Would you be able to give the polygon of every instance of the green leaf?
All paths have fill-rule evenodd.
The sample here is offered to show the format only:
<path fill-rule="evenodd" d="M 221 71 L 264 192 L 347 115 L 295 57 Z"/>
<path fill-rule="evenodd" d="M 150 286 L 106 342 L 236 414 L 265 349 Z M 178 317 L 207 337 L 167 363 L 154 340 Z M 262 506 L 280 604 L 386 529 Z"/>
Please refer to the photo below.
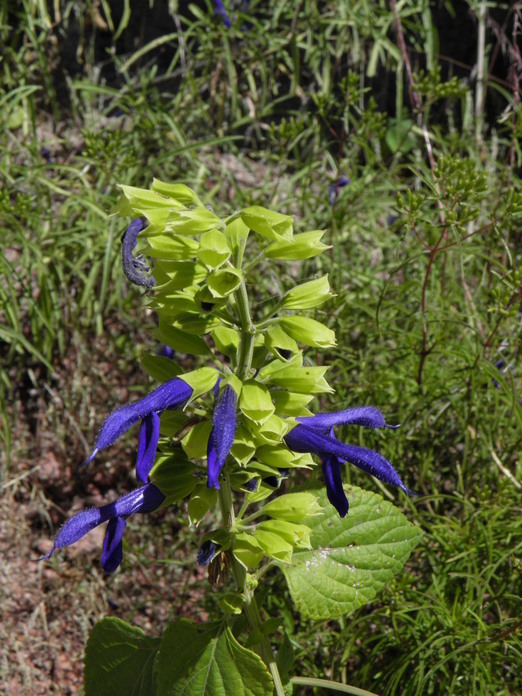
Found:
<path fill-rule="evenodd" d="M 209 367 L 203 367 L 179 376 L 192 387 L 194 391 L 190 401 L 192 401 L 202 394 L 212 389 L 221 375 L 217 369 Z"/>
<path fill-rule="evenodd" d="M 262 424 L 274 413 L 275 407 L 272 401 L 270 393 L 267 387 L 253 380 L 249 380 L 244 383 L 241 394 L 239 407 L 243 414 L 258 424 Z"/>
<path fill-rule="evenodd" d="M 272 398 L 275 405 L 276 413 L 279 415 L 290 416 L 300 416 L 313 415 L 311 411 L 306 407 L 314 397 L 310 394 L 304 394 L 285 391 L 272 391 Z"/>
<path fill-rule="evenodd" d="M 324 234 L 325 230 L 317 230 L 296 235 L 292 241 L 277 241 L 270 245 L 265 251 L 265 256 L 269 258 L 273 258 L 286 261 L 303 260 L 314 257 L 330 247 L 319 241 Z"/>
<path fill-rule="evenodd" d="M 198 483 L 198 479 L 193 475 L 196 468 L 192 462 L 188 461 L 183 451 L 179 448 L 174 455 L 162 456 L 160 455 L 156 460 L 155 464 L 150 473 L 150 479 L 161 491 L 167 497 L 162 506 L 164 507 L 185 498 L 191 493 Z"/>
<path fill-rule="evenodd" d="M 173 318 L 186 313 L 195 312 L 199 311 L 194 299 L 193 288 L 182 290 L 170 290 L 158 292 L 149 299 L 149 306 L 159 314 Z"/>
<path fill-rule="evenodd" d="M 234 542 L 233 553 L 235 557 L 247 570 L 250 569 L 255 570 L 258 566 L 264 556 L 264 551 L 259 543 L 251 534 L 244 532 L 237 534 L 234 538 Z"/>
<path fill-rule="evenodd" d="M 313 530 L 314 526 L 308 519 L 318 516 L 322 517 L 323 512 L 314 491 L 314 493 L 308 492 L 289 493 L 280 496 L 269 502 L 263 509 L 263 514 L 279 520 L 285 520 L 291 522 L 300 522 L 306 518 L 309 525 Z"/>
<path fill-rule="evenodd" d="M 160 322 L 160 326 L 153 331 L 153 335 L 156 339 L 172 348 L 174 351 L 195 355 L 210 355 L 211 351 L 208 345 L 200 336 L 188 333 L 169 325 L 165 322 Z"/>
<path fill-rule="evenodd" d="M 274 324 L 267 329 L 265 336 L 265 344 L 269 351 L 277 357 L 287 362 L 289 359 L 299 351 L 296 341 L 292 338 L 278 325 Z"/>
<path fill-rule="evenodd" d="M 304 394 L 313 394 L 334 391 L 328 384 L 324 378 L 324 375 L 329 367 L 307 367 L 286 367 L 277 371 L 272 373 L 269 378 L 270 382 L 280 387 Z"/>
<path fill-rule="evenodd" d="M 224 234 L 214 229 L 202 234 L 200 240 L 200 246 L 198 252 L 198 257 L 201 263 L 210 268 L 215 268 L 219 266 L 227 260 L 232 253 L 228 245 L 227 240 Z"/>
<path fill-rule="evenodd" d="M 293 236 L 293 217 L 273 211 L 260 206 L 251 206 L 241 211 L 240 215 L 243 221 L 250 229 L 263 237 L 272 240 L 292 240 Z"/>
<path fill-rule="evenodd" d="M 160 639 L 147 637 L 141 629 L 132 626 L 119 619 L 110 617 L 102 620 L 94 626 L 90 633 L 86 648 L 85 659 L 85 696 L 114 696 L 114 694 L 125 694 L 129 696 L 155 696 L 157 692 L 155 665 L 155 660 L 160 644 Z"/>
<path fill-rule="evenodd" d="M 158 696 L 272 696 L 274 688 L 272 678 L 260 657 L 239 645 L 228 627 L 221 629 L 214 624 L 200 626 L 185 619 L 181 619 L 169 625 L 162 638 L 157 662 L 158 674 Z"/>
<path fill-rule="evenodd" d="M 413 123 L 410 119 L 404 119 L 400 120 L 394 119 L 390 119 L 390 125 L 385 136 L 385 141 L 392 153 L 395 153 L 400 150 L 404 154 L 410 151 L 415 145 L 415 141 L 410 134 Z"/>
<path fill-rule="evenodd" d="M 297 316 L 284 316 L 278 320 L 283 329 L 293 338 L 310 346 L 324 348 L 335 346 L 336 342 L 335 332 L 316 320 L 307 317 Z"/>
<path fill-rule="evenodd" d="M 289 310 L 308 309 L 316 307 L 322 304 L 332 296 L 328 279 L 328 274 L 317 279 L 304 283 L 293 288 L 285 294 L 283 298 L 282 307 Z"/>
<path fill-rule="evenodd" d="M 141 365 L 146 372 L 155 380 L 162 383 L 174 378 L 182 373 L 182 368 L 173 360 L 167 357 L 147 354 L 144 354 L 141 359 Z"/>
<path fill-rule="evenodd" d="M 397 508 L 374 493 L 351 486 L 345 487 L 351 507 L 345 518 L 341 519 L 333 506 L 329 503 L 324 489 L 313 490 L 323 508 L 324 515 L 306 521 L 312 531 L 311 538 L 312 550 L 295 550 L 292 559 L 292 565 L 283 569 L 295 605 L 305 618 L 327 619 L 343 616 L 371 601 L 401 569 L 421 537 L 421 530 L 410 522 Z"/>
<path fill-rule="evenodd" d="M 155 259 L 176 260 L 189 260 L 196 256 L 199 246 L 198 242 L 192 237 L 177 235 L 160 234 L 147 237 L 149 248 L 145 250 L 147 255 Z M 143 234 L 144 238 L 147 235 Z"/>
<path fill-rule="evenodd" d="M 241 272 L 236 269 L 231 267 L 228 267 L 212 271 L 207 277 L 207 284 L 210 291 L 213 296 L 219 298 L 227 296 L 238 288 L 241 282 L 242 278 Z"/>
<path fill-rule="evenodd" d="M 197 525 L 209 511 L 215 507 L 217 502 L 217 490 L 213 488 L 208 488 L 205 484 L 201 484 L 196 487 L 191 496 L 188 506 L 189 524 L 193 525 Z"/>

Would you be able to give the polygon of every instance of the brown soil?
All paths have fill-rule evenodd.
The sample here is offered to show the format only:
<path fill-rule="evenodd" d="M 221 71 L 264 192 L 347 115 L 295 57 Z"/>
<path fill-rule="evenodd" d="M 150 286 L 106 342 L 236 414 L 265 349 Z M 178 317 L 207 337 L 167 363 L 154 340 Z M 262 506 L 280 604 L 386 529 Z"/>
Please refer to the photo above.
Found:
<path fill-rule="evenodd" d="M 128 390 L 133 383 L 147 389 L 147 377 L 134 366 L 124 362 L 122 356 L 112 353 L 108 341 L 97 340 L 89 349 L 73 349 L 50 379 L 37 372 L 17 384 L 8 407 L 11 424 L 12 449 L 9 463 L 4 461 L 0 507 L 0 694 L 36 696 L 42 694 L 82 694 L 83 652 L 91 627 L 104 616 L 114 615 L 138 626 L 150 635 L 159 636 L 168 620 L 182 615 L 201 620 L 206 618 L 200 586 L 206 572 L 196 567 L 197 535 L 186 534 L 184 511 L 171 509 L 130 519 L 126 530 L 123 565 L 113 576 L 105 576 L 99 562 L 104 529 L 98 527 L 71 548 L 57 551 L 50 560 L 38 562 L 38 558 L 51 549 L 53 536 L 64 521 L 83 508 L 103 504 L 136 487 L 133 468 L 137 434 L 134 430 L 84 470 L 77 468 L 90 449 L 105 416 L 114 406 L 139 398 Z"/>

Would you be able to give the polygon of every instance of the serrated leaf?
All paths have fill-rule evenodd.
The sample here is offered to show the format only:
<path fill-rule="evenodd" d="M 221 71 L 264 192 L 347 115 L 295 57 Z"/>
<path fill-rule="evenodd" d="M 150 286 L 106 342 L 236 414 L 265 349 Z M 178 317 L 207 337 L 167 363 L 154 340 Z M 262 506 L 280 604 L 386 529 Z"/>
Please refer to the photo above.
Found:
<path fill-rule="evenodd" d="M 129 696 L 155 696 L 156 692 L 155 658 L 160 645 L 160 639 L 147 637 L 142 630 L 116 618 L 108 617 L 97 623 L 91 631 L 86 647 L 85 660 L 85 696 L 114 696 L 114 694 L 125 694 Z"/>
<path fill-rule="evenodd" d="M 223 631 L 213 625 L 199 626 L 182 618 L 169 625 L 163 636 L 158 657 L 158 696 L 272 696 L 274 688 L 272 678 L 260 657 L 239 645 L 228 626 Z"/>
<path fill-rule="evenodd" d="M 313 489 L 323 507 L 324 515 L 307 520 L 307 525 L 312 529 L 311 540 L 312 550 L 295 549 L 292 559 L 292 565 L 283 569 L 295 605 L 304 617 L 316 619 L 328 619 L 343 616 L 371 601 L 401 569 L 421 537 L 421 530 L 410 522 L 397 508 L 374 493 L 352 486 L 345 488 L 351 508 L 345 518 L 341 519 L 333 506 L 328 502 L 325 489 Z"/>

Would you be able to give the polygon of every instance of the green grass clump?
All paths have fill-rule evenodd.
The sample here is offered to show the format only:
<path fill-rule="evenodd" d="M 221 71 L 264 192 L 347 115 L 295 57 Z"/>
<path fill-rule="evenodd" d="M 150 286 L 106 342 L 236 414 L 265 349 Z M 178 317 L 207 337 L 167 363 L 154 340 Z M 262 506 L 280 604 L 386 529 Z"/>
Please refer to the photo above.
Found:
<path fill-rule="evenodd" d="M 439 52 L 434 3 L 299 2 L 229 2 L 230 30 L 213 13 L 213 3 L 172 3 L 160 32 L 153 36 L 131 8 L 121 16 L 109 15 L 107 3 L 5 3 L 0 11 L 0 177 L 1 181 L 0 332 L 3 368 L 0 374 L 0 435 L 8 458 L 16 433 L 11 405 L 14 392 L 23 399 L 26 376 L 41 387 L 38 377 L 61 373 L 67 354 L 88 354 L 90 341 L 108 332 L 109 353 L 137 357 L 133 339 L 145 320 L 138 294 L 125 284 L 119 257 L 120 225 L 108 215 L 118 196 L 117 183 L 148 187 L 152 177 L 184 181 L 221 212 L 257 202 L 296 216 L 298 230 L 326 228 L 331 256 L 303 266 L 302 279 L 328 271 L 336 296 L 322 316 L 338 334 L 330 379 L 337 389 L 328 406 L 377 405 L 400 430 L 386 433 L 343 432 L 347 440 L 381 449 L 421 498 L 396 499 L 423 530 L 425 539 L 406 569 L 374 604 L 326 627 L 303 623 L 289 611 L 279 577 L 273 580 L 265 606 L 280 610 L 295 650 L 300 673 L 341 680 L 380 694 L 514 694 L 520 690 L 520 577 L 522 560 L 521 489 L 520 317 L 522 185 L 520 86 L 509 79 L 509 65 L 516 67 L 515 9 L 507 12 L 501 38 L 481 32 L 483 2 L 476 6 L 478 48 L 464 80 L 455 76 Z M 489 78 L 485 56 L 496 53 L 506 62 L 506 76 Z M 78 38 L 70 64 L 63 48 L 72 31 Z M 281 268 L 258 280 L 278 288 Z M 328 191 L 341 176 L 351 179 L 348 185 Z M 113 327 L 122 323 L 129 328 L 123 341 Z M 472 74 L 485 74 L 484 84 L 473 83 Z M 358 482 L 357 472 L 348 470 L 347 481 Z"/>

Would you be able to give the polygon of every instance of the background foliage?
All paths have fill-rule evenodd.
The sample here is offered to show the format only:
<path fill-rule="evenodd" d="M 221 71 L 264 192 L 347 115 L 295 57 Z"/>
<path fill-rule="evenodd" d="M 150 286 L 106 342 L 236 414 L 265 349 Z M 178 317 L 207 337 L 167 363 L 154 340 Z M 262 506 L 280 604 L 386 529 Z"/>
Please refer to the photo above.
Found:
<path fill-rule="evenodd" d="M 511 694 L 520 689 L 520 577 L 522 558 L 521 486 L 520 311 L 522 189 L 520 7 L 474 1 L 446 3 L 412 0 L 404 2 L 227 2 L 231 28 L 214 15 L 212 2 L 57 2 L 4 0 L 0 7 L 0 212 L 2 244 L 0 297 L 1 405 L 4 488 L 20 475 L 19 422 L 51 404 L 59 386 L 61 414 L 84 413 L 80 428 L 90 440 L 102 416 L 93 412 L 91 388 L 77 372 L 97 341 L 113 370 L 126 371 L 145 388 L 132 366 L 143 344 L 152 345 L 139 299 L 124 283 L 119 260 L 119 224 L 107 216 L 118 195 L 116 183 L 147 187 L 153 177 L 184 182 L 223 213 L 257 202 L 296 216 L 302 230 L 326 228 L 331 255 L 303 266 L 301 280 L 328 271 L 336 296 L 322 317 L 338 335 L 331 381 L 338 389 L 329 406 L 374 404 L 402 428 L 384 441 L 378 433 L 364 433 L 364 446 L 380 446 L 421 499 L 406 499 L 386 491 L 424 531 L 424 539 L 406 568 L 370 606 L 329 624 L 299 620 L 279 584 L 266 595 L 266 606 L 282 616 L 304 674 L 326 676 L 383 694 Z M 41 526 L 62 522 L 64 511 L 54 518 L 41 483 L 22 472 L 32 491 L 37 490 L 48 513 Z M 277 295 L 283 270 L 276 265 L 260 280 Z M 378 482 L 368 483 L 349 470 L 348 481 L 382 489 Z M 63 424 L 56 424 L 57 438 L 66 438 Z"/>

